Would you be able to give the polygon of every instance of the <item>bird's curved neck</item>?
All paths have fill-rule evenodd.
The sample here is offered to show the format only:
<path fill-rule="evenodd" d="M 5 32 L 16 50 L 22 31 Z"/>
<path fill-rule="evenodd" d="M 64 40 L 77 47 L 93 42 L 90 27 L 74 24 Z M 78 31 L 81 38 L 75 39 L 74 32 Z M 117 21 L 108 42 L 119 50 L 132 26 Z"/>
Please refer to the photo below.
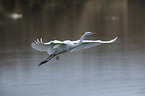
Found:
<path fill-rule="evenodd" d="M 83 34 L 85 35 L 82 35 L 78 43 L 74 45 L 76 46 L 74 47 L 76 47 L 82 44 L 82 42 L 87 35 Z"/>

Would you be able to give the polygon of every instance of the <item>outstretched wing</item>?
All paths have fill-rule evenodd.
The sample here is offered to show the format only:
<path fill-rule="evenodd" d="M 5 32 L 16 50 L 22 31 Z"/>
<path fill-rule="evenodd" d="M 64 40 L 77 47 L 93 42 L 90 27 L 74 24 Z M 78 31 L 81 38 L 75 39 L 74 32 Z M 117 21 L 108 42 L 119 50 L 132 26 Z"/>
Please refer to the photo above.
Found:
<path fill-rule="evenodd" d="M 108 41 L 96 40 L 83 40 L 82 44 L 79 46 L 71 50 L 71 52 L 79 50 L 88 48 L 96 46 L 102 44 L 107 43 L 111 43 L 115 41 L 118 37 L 117 37 L 113 39 Z M 80 41 L 78 41 L 73 41 L 73 43 L 76 43 Z"/>
<path fill-rule="evenodd" d="M 65 43 L 57 40 L 51 41 L 47 43 L 45 43 L 42 41 L 42 37 L 40 40 L 38 38 L 36 42 L 35 39 L 33 43 L 32 41 L 31 47 L 36 50 L 41 51 L 47 51 L 49 55 L 51 53 L 51 49 L 56 45 L 59 44 L 63 44 Z"/>

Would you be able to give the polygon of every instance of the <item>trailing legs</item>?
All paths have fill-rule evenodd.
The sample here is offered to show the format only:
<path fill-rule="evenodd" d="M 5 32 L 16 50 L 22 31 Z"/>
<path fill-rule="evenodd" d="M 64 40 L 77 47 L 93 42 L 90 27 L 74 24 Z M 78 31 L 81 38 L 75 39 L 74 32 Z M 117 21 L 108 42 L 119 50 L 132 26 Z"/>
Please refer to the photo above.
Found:
<path fill-rule="evenodd" d="M 40 66 L 41 66 L 41 65 L 46 63 L 54 57 L 57 55 L 55 54 L 51 54 L 47 59 L 43 61 L 39 64 L 37 65 Z"/>

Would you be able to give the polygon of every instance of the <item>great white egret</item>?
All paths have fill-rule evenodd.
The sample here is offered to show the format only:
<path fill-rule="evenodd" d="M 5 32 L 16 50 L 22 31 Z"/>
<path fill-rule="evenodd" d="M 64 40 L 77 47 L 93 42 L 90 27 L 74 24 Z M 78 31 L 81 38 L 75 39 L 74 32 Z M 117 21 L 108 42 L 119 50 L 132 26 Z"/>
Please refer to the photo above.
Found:
<path fill-rule="evenodd" d="M 9 18 L 13 20 L 16 20 L 22 18 L 24 16 L 20 13 L 13 13 L 9 15 Z"/>
<path fill-rule="evenodd" d="M 40 66 L 45 63 L 47 62 L 57 55 L 61 54 L 62 53 L 68 52 L 69 51 L 74 52 L 72 51 L 83 49 L 88 48 L 99 45 L 105 43 L 111 43 L 115 41 L 118 37 L 115 38 L 109 41 L 95 40 L 84 40 L 85 37 L 89 35 L 95 34 L 97 33 L 88 32 L 86 32 L 81 36 L 80 40 L 72 41 L 68 40 L 62 41 L 57 40 L 51 41 L 47 43 L 43 43 L 42 38 L 39 40 L 38 38 L 37 41 L 34 40 L 31 45 L 33 49 L 35 49 L 39 51 L 47 51 L 47 52 L 50 56 L 39 64 L 37 65 Z"/>

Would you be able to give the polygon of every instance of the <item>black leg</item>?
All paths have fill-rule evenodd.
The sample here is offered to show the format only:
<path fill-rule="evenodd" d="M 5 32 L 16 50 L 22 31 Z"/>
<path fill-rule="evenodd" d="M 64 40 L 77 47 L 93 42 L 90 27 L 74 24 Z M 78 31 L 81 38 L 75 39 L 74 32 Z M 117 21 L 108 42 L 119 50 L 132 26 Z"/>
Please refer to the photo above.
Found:
<path fill-rule="evenodd" d="M 53 55 L 51 57 L 46 59 L 47 62 L 52 59 L 52 58 L 56 56 L 55 54 L 51 54 Z"/>
<path fill-rule="evenodd" d="M 41 65 L 46 63 L 50 60 L 55 56 L 57 56 L 55 54 L 51 54 L 47 59 L 43 61 L 39 64 L 37 65 L 40 66 L 41 66 Z"/>

